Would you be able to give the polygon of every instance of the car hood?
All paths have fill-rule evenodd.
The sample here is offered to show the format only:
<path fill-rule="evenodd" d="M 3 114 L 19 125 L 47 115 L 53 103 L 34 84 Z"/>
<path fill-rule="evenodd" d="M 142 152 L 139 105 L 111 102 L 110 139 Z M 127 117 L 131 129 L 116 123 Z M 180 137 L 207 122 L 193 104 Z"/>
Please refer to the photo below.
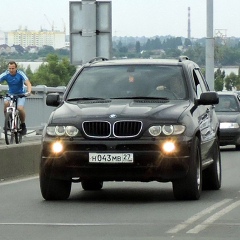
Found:
<path fill-rule="evenodd" d="M 89 120 L 93 119 L 98 120 L 108 119 L 112 117 L 116 119 L 137 119 L 138 117 L 145 118 L 143 117 L 149 118 L 149 117 L 163 120 L 168 121 L 173 121 L 174 119 L 177 121 L 182 112 L 186 110 L 190 103 L 188 100 L 175 101 L 155 100 L 131 100 L 127 99 L 121 100 L 116 100 L 89 101 L 69 102 L 64 102 L 61 106 L 57 108 L 52 116 L 52 123 L 62 123 L 69 122 L 67 123 L 76 122 L 76 117 L 80 121 Z"/>
<path fill-rule="evenodd" d="M 240 120 L 240 113 L 238 112 L 218 112 L 216 113 L 219 120 L 219 122 L 236 122 Z"/>

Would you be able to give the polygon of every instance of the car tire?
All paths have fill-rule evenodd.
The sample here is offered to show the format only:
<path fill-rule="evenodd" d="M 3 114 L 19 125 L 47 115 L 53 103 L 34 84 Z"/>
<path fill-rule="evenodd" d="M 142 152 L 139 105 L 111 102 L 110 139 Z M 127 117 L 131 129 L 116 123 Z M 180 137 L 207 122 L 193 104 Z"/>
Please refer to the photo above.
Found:
<path fill-rule="evenodd" d="M 221 180 L 222 176 L 221 171 L 221 157 L 219 145 L 218 140 L 217 138 L 213 146 L 213 164 L 211 164 L 208 168 L 203 171 L 203 190 L 217 190 L 221 188 Z"/>
<path fill-rule="evenodd" d="M 240 145 L 236 145 L 235 148 L 236 151 L 239 151 L 240 149 Z"/>
<path fill-rule="evenodd" d="M 200 197 L 202 189 L 202 163 L 201 156 L 200 143 L 198 138 L 196 137 L 193 141 L 191 150 L 191 154 L 189 170 L 185 178 L 176 180 L 172 182 L 173 186 L 173 191 L 175 199 L 180 200 L 198 200 Z"/>
<path fill-rule="evenodd" d="M 40 171 L 40 187 L 42 195 L 45 200 L 65 200 L 69 198 L 71 190 L 72 182 L 69 180 L 64 180 L 54 179 L 49 176 L 42 171 Z"/>
<path fill-rule="evenodd" d="M 90 191 L 88 190 L 92 191 L 101 190 L 103 186 L 103 181 L 87 180 L 83 180 L 81 183 L 83 189 L 87 191 Z"/>

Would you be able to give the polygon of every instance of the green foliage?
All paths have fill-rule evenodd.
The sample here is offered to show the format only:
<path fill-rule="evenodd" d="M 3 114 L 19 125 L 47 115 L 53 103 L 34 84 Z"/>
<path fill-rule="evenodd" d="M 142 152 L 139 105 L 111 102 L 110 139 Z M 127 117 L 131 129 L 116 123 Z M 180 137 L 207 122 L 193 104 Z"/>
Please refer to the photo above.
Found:
<path fill-rule="evenodd" d="M 226 90 L 230 91 L 234 90 L 232 89 L 238 86 L 236 85 L 239 85 L 239 76 L 234 73 L 231 73 L 224 79 L 225 85 Z"/>
<path fill-rule="evenodd" d="M 0 57 L 0 74 L 6 70 L 7 70 L 8 66 L 8 62 L 4 59 L 6 58 Z"/>
<path fill-rule="evenodd" d="M 135 47 L 135 49 L 136 53 L 140 53 L 141 49 L 140 43 L 141 42 L 137 41 Z"/>
<path fill-rule="evenodd" d="M 222 71 L 218 68 L 216 72 L 214 74 L 214 79 L 215 79 L 214 83 L 214 87 L 215 91 L 222 91 L 224 86 L 225 71 Z"/>
<path fill-rule="evenodd" d="M 29 75 L 32 75 L 32 79 L 30 79 L 32 83 L 32 85 L 45 85 L 49 87 L 66 86 L 72 76 L 75 72 L 76 71 L 76 67 L 70 64 L 70 62 L 68 58 L 64 58 L 60 59 L 56 54 L 48 54 L 46 58 L 46 62 L 41 64 L 37 72 Z"/>

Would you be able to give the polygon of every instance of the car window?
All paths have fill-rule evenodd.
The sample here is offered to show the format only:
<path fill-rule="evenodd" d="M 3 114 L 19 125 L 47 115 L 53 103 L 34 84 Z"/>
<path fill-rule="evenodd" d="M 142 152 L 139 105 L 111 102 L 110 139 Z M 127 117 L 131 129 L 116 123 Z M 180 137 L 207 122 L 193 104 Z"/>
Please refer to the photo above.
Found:
<path fill-rule="evenodd" d="M 197 95 L 199 99 L 202 92 L 206 92 L 207 90 L 207 85 L 206 87 L 204 79 L 203 77 L 199 70 L 200 69 L 194 69 L 193 71 L 193 75 L 196 87 Z"/>
<path fill-rule="evenodd" d="M 186 85 L 185 80 L 181 66 L 137 65 L 124 65 L 116 66 L 87 67 L 81 72 L 72 86 L 68 94 L 68 99 L 75 98 L 117 98 L 140 97 L 165 97 L 171 99 L 185 99 L 187 96 Z"/>
<path fill-rule="evenodd" d="M 234 97 L 236 96 L 226 95 L 220 95 L 219 93 L 219 103 L 216 105 L 215 110 L 217 112 L 234 112 L 239 111 L 239 103 L 238 103 L 236 98 Z"/>

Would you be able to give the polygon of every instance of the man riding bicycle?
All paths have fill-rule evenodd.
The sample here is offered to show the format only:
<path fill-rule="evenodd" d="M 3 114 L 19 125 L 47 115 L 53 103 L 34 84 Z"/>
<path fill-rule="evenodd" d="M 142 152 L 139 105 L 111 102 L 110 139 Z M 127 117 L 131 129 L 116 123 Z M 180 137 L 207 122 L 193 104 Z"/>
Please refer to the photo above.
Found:
<path fill-rule="evenodd" d="M 17 69 L 17 65 L 15 61 L 10 61 L 8 64 L 8 70 L 7 70 L 0 75 L 0 82 L 6 81 L 9 87 L 8 95 L 19 94 L 24 94 L 28 97 L 31 93 L 31 89 L 32 89 L 31 83 L 26 75 L 23 71 Z M 21 132 L 24 136 L 27 132 L 25 121 L 26 116 L 24 106 L 26 97 L 21 97 L 23 98 L 18 98 L 18 106 L 19 114 L 21 122 L 21 127 L 22 131 Z M 10 100 L 7 96 L 4 100 L 4 114 L 6 114 L 6 110 L 9 105 L 9 100 Z M 25 84 L 27 87 L 27 92 L 25 89 Z"/>

